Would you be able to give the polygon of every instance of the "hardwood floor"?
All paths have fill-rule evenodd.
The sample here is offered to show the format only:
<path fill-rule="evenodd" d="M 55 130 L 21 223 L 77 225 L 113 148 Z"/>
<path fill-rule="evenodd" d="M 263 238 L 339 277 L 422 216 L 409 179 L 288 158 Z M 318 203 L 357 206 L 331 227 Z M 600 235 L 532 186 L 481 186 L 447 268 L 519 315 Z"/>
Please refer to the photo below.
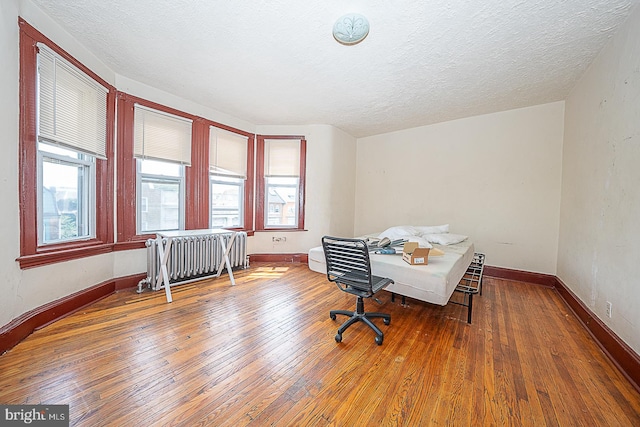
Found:
<path fill-rule="evenodd" d="M 474 298 L 473 325 L 466 324 L 466 308 L 452 304 L 442 307 L 407 299 L 407 306 L 391 301 L 390 294 L 381 292 L 382 306 L 367 299 L 365 309 L 390 313 L 393 319 L 388 327 L 376 321 L 385 334 L 384 345 L 375 345 L 373 332 L 361 322 L 348 329 L 339 345 L 333 338 L 344 317 L 330 321 L 329 309 L 354 309 L 355 297 L 343 293 L 304 264 L 275 267 L 260 264 L 236 273 L 236 287 L 231 287 L 226 277 L 173 287 L 174 302 L 167 305 L 163 292 L 136 294 L 134 290 L 121 291 L 36 332 L 0 358 L 0 404 L 70 404 L 71 425 L 86 426 L 164 425 L 269 426 L 315 425 L 358 426 L 398 425 L 405 426 L 449 425 L 584 426 L 640 426 L 640 395 L 607 359 L 553 289 L 486 277 L 483 295 Z"/>

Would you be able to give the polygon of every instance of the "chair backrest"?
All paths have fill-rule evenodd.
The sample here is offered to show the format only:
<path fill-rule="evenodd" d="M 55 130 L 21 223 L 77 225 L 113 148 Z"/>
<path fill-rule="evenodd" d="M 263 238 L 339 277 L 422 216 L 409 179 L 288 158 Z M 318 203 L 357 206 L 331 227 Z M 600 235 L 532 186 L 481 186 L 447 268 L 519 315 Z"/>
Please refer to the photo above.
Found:
<path fill-rule="evenodd" d="M 363 296 L 368 297 L 373 295 L 371 270 L 368 247 L 365 241 L 360 239 L 343 238 L 327 236 L 322 237 L 322 244 L 325 256 L 327 269 L 327 276 L 328 280 L 335 283 L 344 291 Z"/>

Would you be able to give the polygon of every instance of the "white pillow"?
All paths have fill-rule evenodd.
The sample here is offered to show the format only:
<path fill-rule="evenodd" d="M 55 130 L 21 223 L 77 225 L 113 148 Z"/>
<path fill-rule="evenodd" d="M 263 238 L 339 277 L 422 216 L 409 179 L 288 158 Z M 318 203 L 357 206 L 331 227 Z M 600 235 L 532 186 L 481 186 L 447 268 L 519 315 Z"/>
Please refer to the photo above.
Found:
<path fill-rule="evenodd" d="M 379 234 L 379 238 L 387 237 L 391 239 L 397 239 L 406 238 L 410 236 L 419 236 L 420 234 L 414 227 L 410 226 L 395 226 L 389 228 L 383 232 Z"/>
<path fill-rule="evenodd" d="M 443 224 L 445 225 L 433 226 L 414 226 L 414 227 L 420 234 L 421 235 L 431 234 L 448 233 L 449 231 L 449 224 Z"/>
<path fill-rule="evenodd" d="M 467 236 L 455 234 L 447 233 L 439 233 L 435 234 L 422 235 L 422 237 L 432 243 L 443 245 L 450 245 L 462 242 L 468 238 Z"/>
<path fill-rule="evenodd" d="M 410 242 L 415 242 L 419 243 L 419 247 L 432 249 L 433 247 L 430 242 L 426 239 L 421 237 L 415 236 L 409 236 L 405 238 Z"/>

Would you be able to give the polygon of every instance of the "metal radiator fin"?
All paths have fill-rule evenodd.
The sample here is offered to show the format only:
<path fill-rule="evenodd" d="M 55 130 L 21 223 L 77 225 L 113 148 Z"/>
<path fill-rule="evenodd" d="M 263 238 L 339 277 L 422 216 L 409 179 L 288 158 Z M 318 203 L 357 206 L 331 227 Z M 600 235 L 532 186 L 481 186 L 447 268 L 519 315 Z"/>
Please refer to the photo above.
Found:
<path fill-rule="evenodd" d="M 226 245 L 230 241 L 231 235 L 220 234 L 222 235 L 211 235 L 176 237 L 172 237 L 169 258 L 167 264 L 170 284 L 179 283 L 185 283 L 216 275 L 224 255 L 220 247 L 219 239 L 224 239 Z M 164 284 L 157 281 L 160 271 L 160 263 L 158 257 L 158 244 L 156 239 L 148 239 L 146 243 L 147 251 L 147 278 L 140 282 L 138 286 L 138 292 L 142 292 L 144 283 L 153 290 L 159 290 L 164 288 Z M 237 232 L 229 252 L 229 258 L 232 268 L 248 268 L 248 259 L 246 247 L 247 239 L 247 232 Z"/>

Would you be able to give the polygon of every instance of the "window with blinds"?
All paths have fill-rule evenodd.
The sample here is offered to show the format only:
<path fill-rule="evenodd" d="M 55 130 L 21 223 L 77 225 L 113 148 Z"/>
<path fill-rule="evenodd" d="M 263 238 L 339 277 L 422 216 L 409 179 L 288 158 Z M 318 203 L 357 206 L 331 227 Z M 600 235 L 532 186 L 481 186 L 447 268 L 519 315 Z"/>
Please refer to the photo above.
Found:
<path fill-rule="evenodd" d="M 39 140 L 73 149 L 102 158 L 106 158 L 107 106 L 107 96 L 108 90 L 64 59 L 51 50 L 44 44 L 38 42 L 38 134 Z"/>
<path fill-rule="evenodd" d="M 134 104 L 134 155 L 137 159 L 136 176 L 136 232 L 141 235 L 160 231 L 184 229 L 185 223 L 185 175 L 184 166 L 191 166 L 192 120 L 138 104 Z"/>
<path fill-rule="evenodd" d="M 95 238 L 96 232 L 96 159 L 107 159 L 107 89 L 42 43 L 37 43 L 37 135 L 38 139 L 37 162 L 37 197 L 38 245 L 46 245 Z"/>
<path fill-rule="evenodd" d="M 262 145 L 264 162 L 262 179 L 264 187 L 263 198 L 264 208 L 262 214 L 264 228 L 300 228 L 300 211 L 302 203 L 301 158 L 303 139 L 289 139 L 265 138 Z"/>
<path fill-rule="evenodd" d="M 265 139 L 265 177 L 298 177 L 300 172 L 300 140 L 291 140 Z"/>
<path fill-rule="evenodd" d="M 136 104 L 134 108 L 134 154 L 137 158 L 158 160 L 174 162 L 189 166 L 191 162 L 192 120 Z"/>
<path fill-rule="evenodd" d="M 240 228 L 244 226 L 244 209 L 245 187 L 247 176 L 247 165 L 248 137 L 210 126 L 209 139 L 210 195 L 210 228 Z"/>
<path fill-rule="evenodd" d="M 248 137 L 230 132 L 211 126 L 210 131 L 209 142 L 210 146 L 209 155 L 209 162 L 211 173 L 230 176 L 246 178 L 247 172 L 247 159 Z"/>

